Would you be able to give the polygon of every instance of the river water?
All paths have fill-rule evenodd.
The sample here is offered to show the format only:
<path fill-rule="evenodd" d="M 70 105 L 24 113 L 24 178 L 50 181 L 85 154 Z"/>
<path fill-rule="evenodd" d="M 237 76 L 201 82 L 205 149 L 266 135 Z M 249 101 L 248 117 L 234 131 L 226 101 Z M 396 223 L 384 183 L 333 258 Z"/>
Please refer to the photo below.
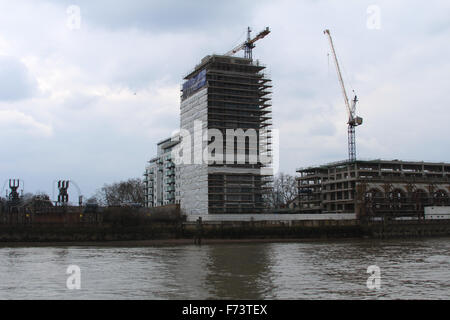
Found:
<path fill-rule="evenodd" d="M 408 240 L 349 240 L 277 243 L 236 243 L 204 245 L 200 246 L 188 245 L 137 247 L 0 247 L 0 299 L 450 299 L 450 238 L 433 238 Z M 79 282 L 81 289 L 68 289 L 66 283 L 69 276 L 66 272 L 69 265 L 78 265 L 80 270 Z M 368 288 L 366 283 L 370 275 L 366 269 L 374 264 L 380 268 L 380 288 Z"/>

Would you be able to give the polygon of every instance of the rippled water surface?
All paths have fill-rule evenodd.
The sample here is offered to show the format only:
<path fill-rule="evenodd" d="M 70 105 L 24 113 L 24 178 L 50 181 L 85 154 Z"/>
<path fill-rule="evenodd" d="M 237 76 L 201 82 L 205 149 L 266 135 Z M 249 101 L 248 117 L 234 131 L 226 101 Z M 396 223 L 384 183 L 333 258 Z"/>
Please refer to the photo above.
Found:
<path fill-rule="evenodd" d="M 139 247 L 0 247 L 0 299 L 375 299 L 450 299 L 450 238 L 411 240 L 349 240 L 283 243 L 256 243 Z M 66 270 L 69 265 L 78 265 L 81 270 L 81 290 L 69 290 L 66 286 L 67 275 Z M 381 271 L 381 289 L 367 289 L 366 282 L 369 276 L 366 268 L 371 265 L 377 265 Z"/>

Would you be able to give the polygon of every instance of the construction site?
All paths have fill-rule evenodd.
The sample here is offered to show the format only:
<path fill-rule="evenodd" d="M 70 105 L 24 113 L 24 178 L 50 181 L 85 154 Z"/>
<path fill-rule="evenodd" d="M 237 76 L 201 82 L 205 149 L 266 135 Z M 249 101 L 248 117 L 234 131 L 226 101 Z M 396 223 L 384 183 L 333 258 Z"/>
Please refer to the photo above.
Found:
<path fill-rule="evenodd" d="M 261 161 L 261 157 L 272 159 L 272 82 L 265 65 L 253 59 L 252 52 L 256 42 L 271 33 L 267 27 L 252 38 L 248 27 L 247 40 L 223 55 L 207 55 L 190 71 L 184 76 L 180 96 L 180 131 L 172 137 L 161 140 L 157 145 L 157 155 L 151 159 L 145 169 L 143 185 L 146 210 L 132 210 L 140 220 L 155 215 L 160 210 L 162 216 L 174 215 L 173 221 L 188 224 L 207 222 L 214 224 L 222 223 L 299 224 L 307 226 L 311 222 L 352 225 L 358 221 L 366 221 L 450 219 L 450 163 L 436 162 L 418 162 L 394 160 L 362 160 L 357 158 L 355 128 L 363 124 L 363 119 L 356 114 L 357 96 L 348 97 L 330 31 L 323 31 L 329 42 L 347 112 L 348 160 L 297 169 L 298 190 L 295 208 L 280 210 L 269 206 L 266 196 L 272 192 L 273 175 L 271 170 L 272 162 Z M 9 192 L 4 199 L 0 199 L 0 224 L 9 225 L 56 224 L 60 225 L 101 224 L 104 217 L 100 211 L 82 204 L 82 198 L 80 194 L 78 206 L 69 205 L 68 193 L 69 181 L 63 180 L 58 181 L 59 199 L 53 202 L 48 198 L 36 196 L 29 200 L 19 194 L 20 182 L 15 179 L 9 179 Z M 251 145 L 251 137 L 244 135 L 240 138 L 234 134 L 238 131 L 243 133 L 252 131 L 256 133 L 257 143 Z M 215 143 L 213 161 L 201 157 Z M 126 221 L 119 213 L 110 212 L 111 221 Z M 216 137 L 210 132 L 217 132 L 228 139 L 220 140 L 218 150 Z M 177 158 L 181 148 L 183 155 L 184 163 Z M 251 154 L 259 155 L 256 162 L 251 160 Z M 244 57 L 233 56 L 243 49 Z M 229 132 L 233 132 L 232 143 L 228 141 Z"/>
<path fill-rule="evenodd" d="M 299 191 L 299 213 L 324 213 L 328 212 L 345 213 L 356 213 L 358 218 L 393 217 L 407 217 L 423 219 L 425 212 L 424 208 L 430 206 L 450 206 L 450 163 L 437 163 L 377 160 L 358 160 L 354 161 L 346 161 L 299 169 L 298 185 Z"/>
<path fill-rule="evenodd" d="M 255 46 L 255 42 L 270 34 L 269 28 L 265 28 L 254 37 L 251 37 L 251 29 L 247 28 L 247 40 L 222 55 L 207 55 L 190 71 L 184 76 L 180 97 L 180 129 L 183 135 L 163 140 L 172 147 L 164 149 L 164 156 L 158 143 L 158 156 L 149 161 L 144 174 L 144 182 L 146 186 L 146 206 L 179 204 L 182 212 L 189 217 L 194 217 L 225 214 L 260 214 L 268 209 L 263 197 L 269 191 L 272 178 L 271 165 L 270 161 L 260 161 L 260 158 L 271 159 L 272 117 L 272 83 L 264 65 L 252 58 L 252 50 Z M 164 168 L 157 169 L 158 157 L 160 166 L 166 161 L 172 175 L 164 178 L 164 183 L 172 183 L 163 188 L 155 186 L 155 175 Z M 212 152 L 214 160 L 202 159 L 203 151 L 211 147 L 213 141 L 217 146 Z M 176 160 L 178 153 L 183 153 L 183 161 Z M 224 139 L 217 145 L 217 137 L 212 132 Z M 232 141 L 227 141 L 229 132 L 233 132 Z M 244 57 L 235 56 L 239 51 L 244 51 Z M 249 133 L 254 133 L 255 139 L 253 144 Z M 199 141 L 206 134 L 209 141 Z M 251 155 L 257 155 L 256 161 L 252 161 Z M 200 139 L 194 140 L 197 135 Z"/>
<path fill-rule="evenodd" d="M 328 38 L 336 69 L 338 78 L 348 115 L 348 160 L 298 169 L 298 213 L 355 213 L 357 218 L 361 220 L 412 219 L 424 219 L 427 212 L 429 217 L 450 218 L 450 163 L 417 162 L 394 160 L 358 160 L 356 154 L 356 139 L 355 128 L 363 123 L 363 119 L 356 114 L 357 95 L 350 101 L 348 97 L 331 34 L 328 29 L 323 32 Z M 441 207 L 442 215 L 436 216 L 427 211 L 437 206 Z"/>
<path fill-rule="evenodd" d="M 227 129 L 241 129 L 245 131 L 252 129 L 257 134 L 263 129 L 270 138 L 271 116 L 271 81 L 263 71 L 265 67 L 253 62 L 251 59 L 214 55 L 206 57 L 185 79 L 189 80 L 203 73 L 208 86 L 203 89 L 192 93 L 189 86 L 184 86 L 181 105 L 181 128 L 194 132 L 193 124 L 196 119 L 204 122 L 203 130 L 213 129 L 219 130 L 225 138 Z M 198 201 L 191 204 L 192 193 L 201 192 L 208 196 L 201 200 L 207 202 L 204 208 L 210 213 L 257 213 L 263 211 L 264 207 L 263 198 L 264 186 L 269 181 L 266 176 L 261 175 L 262 162 L 252 163 L 248 161 L 238 164 L 236 159 L 231 163 L 224 158 L 209 164 L 202 164 L 198 166 L 188 165 L 180 167 L 180 175 L 181 191 L 180 198 L 182 207 L 189 212 L 195 211 L 200 209 Z M 252 147 L 248 143 L 240 149 L 233 143 L 231 151 L 224 138 L 223 145 L 223 154 L 248 154 L 254 152 L 259 155 L 259 143 Z"/>
<path fill-rule="evenodd" d="M 317 219 L 334 214 L 336 218 L 351 215 L 356 219 L 366 218 L 375 220 L 383 217 L 424 218 L 427 208 L 439 206 L 448 211 L 450 187 L 450 163 L 417 162 L 394 160 L 361 160 L 357 158 L 356 145 L 356 128 L 363 124 L 363 119 L 357 115 L 358 97 L 348 95 L 330 30 L 326 29 L 323 33 L 328 40 L 347 114 L 348 160 L 298 169 L 298 195 L 293 210 L 277 211 L 268 207 L 264 196 L 271 191 L 272 175 L 262 173 L 265 165 L 261 163 L 243 163 L 220 161 L 178 165 L 171 164 L 171 168 L 175 167 L 175 188 L 169 189 L 176 194 L 171 203 L 180 204 L 181 211 L 192 221 L 200 217 L 206 220 L 222 221 L 239 220 L 246 221 L 250 215 L 255 220 L 267 219 L 272 220 L 281 219 L 280 213 L 289 214 L 291 220 L 303 220 L 306 214 L 314 214 Z M 219 130 L 224 135 L 228 129 L 253 129 L 259 132 L 265 131 L 266 147 L 263 151 L 259 142 L 256 152 L 271 154 L 272 150 L 272 83 L 264 65 L 251 57 L 255 42 L 270 34 L 270 29 L 266 28 L 252 38 L 248 27 L 246 41 L 223 55 L 208 55 L 185 76 L 180 96 L 180 128 L 193 136 L 200 130 L 211 129 Z M 189 149 L 192 160 L 207 147 L 210 139 L 199 146 L 192 145 Z M 157 202 L 157 191 L 147 187 L 149 208 Z M 241 151 L 247 155 L 253 150 L 246 144 L 242 151 L 235 143 L 232 153 L 236 154 Z M 223 141 L 223 153 L 227 154 L 227 143 Z M 233 56 L 243 49 L 244 57 Z M 195 121 L 201 121 L 201 128 L 195 128 Z M 154 183 L 146 178 L 148 187 Z M 146 177 L 151 177 L 150 173 L 146 172 Z"/>

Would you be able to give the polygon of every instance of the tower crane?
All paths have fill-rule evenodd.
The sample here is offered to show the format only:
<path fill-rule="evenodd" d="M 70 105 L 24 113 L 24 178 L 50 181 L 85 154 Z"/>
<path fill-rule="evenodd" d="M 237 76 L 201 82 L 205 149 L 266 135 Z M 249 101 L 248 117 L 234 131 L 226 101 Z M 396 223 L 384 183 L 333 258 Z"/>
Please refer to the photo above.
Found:
<path fill-rule="evenodd" d="M 361 117 L 356 116 L 356 104 L 358 100 L 356 94 L 351 101 L 351 105 L 348 98 L 343 80 L 340 69 L 330 32 L 327 28 L 323 33 L 328 36 L 330 46 L 332 51 L 337 72 L 343 95 L 347 109 L 348 113 L 348 149 L 349 161 L 354 162 L 356 159 L 356 154 L 355 127 L 361 125 L 363 120 Z"/>
<path fill-rule="evenodd" d="M 252 39 L 250 39 L 250 35 L 251 31 L 250 27 L 248 27 L 247 32 L 247 40 L 241 44 L 237 46 L 225 54 L 226 56 L 230 56 L 243 49 L 245 49 L 245 58 L 250 59 L 252 59 L 252 50 L 255 46 L 254 43 L 258 40 L 264 38 L 268 33 L 269 35 L 270 31 L 268 27 L 267 27 L 262 31 L 255 37 Z"/>

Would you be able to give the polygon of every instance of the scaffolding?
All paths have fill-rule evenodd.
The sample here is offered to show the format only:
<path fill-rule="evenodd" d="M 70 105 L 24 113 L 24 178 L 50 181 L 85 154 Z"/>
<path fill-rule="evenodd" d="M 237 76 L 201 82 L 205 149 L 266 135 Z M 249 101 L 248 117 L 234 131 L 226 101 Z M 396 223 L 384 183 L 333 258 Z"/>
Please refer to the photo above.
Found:
<path fill-rule="evenodd" d="M 218 129 L 226 138 L 228 129 L 254 130 L 258 140 L 256 144 L 245 143 L 241 145 L 235 142 L 232 150 L 227 153 L 227 140 L 223 139 L 223 154 L 231 153 L 236 157 L 234 163 L 224 158 L 222 162 L 208 163 L 205 183 L 207 190 L 202 190 L 207 193 L 207 212 L 213 214 L 234 213 L 262 213 L 266 208 L 264 196 L 270 188 L 271 176 L 262 174 L 261 169 L 271 165 L 266 163 L 247 161 L 251 153 L 259 156 L 272 157 L 272 121 L 271 110 L 272 86 L 271 81 L 265 72 L 265 66 L 250 59 L 218 55 L 206 56 L 199 65 L 184 78 L 189 85 L 181 94 L 182 105 L 187 105 L 187 100 L 205 87 L 198 87 L 204 81 L 198 76 L 204 73 L 207 99 L 205 104 L 207 129 Z M 185 126 L 194 119 L 187 119 L 184 115 L 194 108 L 200 106 L 193 104 L 187 112 L 182 111 L 181 120 Z M 245 163 L 238 162 L 237 155 L 242 155 L 246 159 Z M 188 180 L 181 183 L 189 183 Z"/>
<path fill-rule="evenodd" d="M 299 211 L 307 213 L 324 213 L 328 212 L 345 213 L 356 213 L 361 217 L 379 217 L 400 216 L 423 217 L 424 207 L 437 205 L 446 206 L 450 205 L 449 195 L 450 191 L 450 163 L 411 162 L 395 160 L 359 160 L 355 162 L 345 161 L 319 166 L 298 169 Z"/>

